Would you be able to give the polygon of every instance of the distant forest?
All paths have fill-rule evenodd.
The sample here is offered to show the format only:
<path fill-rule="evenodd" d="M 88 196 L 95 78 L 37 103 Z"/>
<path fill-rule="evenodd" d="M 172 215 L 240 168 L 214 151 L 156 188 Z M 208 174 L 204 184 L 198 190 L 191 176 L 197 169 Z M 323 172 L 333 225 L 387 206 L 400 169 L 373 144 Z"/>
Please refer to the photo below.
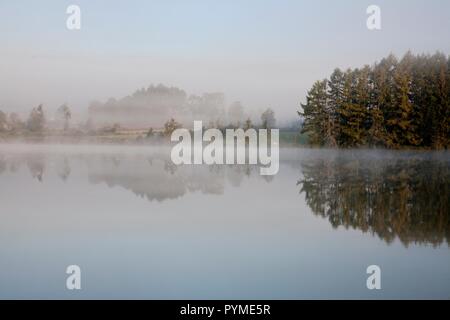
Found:
<path fill-rule="evenodd" d="M 61 105 L 56 111 L 53 116 L 46 111 L 42 105 L 32 109 L 27 119 L 23 120 L 16 112 L 8 114 L 0 110 L 0 136 L 45 135 L 49 133 L 69 135 L 92 135 L 109 133 L 114 134 L 120 131 L 136 131 L 148 130 L 147 135 L 154 136 L 157 130 L 165 136 L 170 136 L 173 130 L 182 126 L 192 126 L 193 120 L 202 120 L 205 127 L 222 129 L 233 128 L 275 128 L 276 120 L 274 111 L 270 108 L 263 110 L 248 110 L 238 100 L 227 105 L 224 93 L 205 93 L 200 96 L 196 95 L 188 95 L 184 90 L 159 84 L 140 89 L 129 95 L 120 99 L 110 98 L 104 103 L 97 101 L 91 103 L 88 110 L 88 118 L 72 124 L 72 109 L 66 104 Z M 295 130 L 294 122 L 286 129 Z"/>
<path fill-rule="evenodd" d="M 251 115 L 239 101 L 234 102 L 228 106 L 226 103 L 225 95 L 219 92 L 205 93 L 202 95 L 189 95 L 183 90 L 176 87 L 170 87 L 160 84 L 156 86 L 152 85 L 147 88 L 143 88 L 126 97 L 117 100 L 112 98 L 104 103 L 98 102 L 93 102 L 89 107 L 89 119 L 96 125 L 102 125 L 115 122 L 128 127 L 160 127 L 169 119 L 173 118 L 182 124 L 187 125 L 191 125 L 194 120 L 202 120 L 207 125 L 213 127 L 222 127 L 227 125 L 242 126 L 251 116 L 254 121 L 257 117 Z"/>
<path fill-rule="evenodd" d="M 414 55 L 409 51 L 400 61 L 392 54 L 372 66 L 342 71 L 336 68 L 329 78 L 316 82 L 308 92 L 305 104 L 301 104 L 303 111 L 298 112 L 304 121 L 302 132 L 308 134 L 311 145 L 346 148 L 357 147 L 413 148 L 415 147 L 441 149 L 450 147 L 450 58 L 441 53 L 430 55 Z"/>

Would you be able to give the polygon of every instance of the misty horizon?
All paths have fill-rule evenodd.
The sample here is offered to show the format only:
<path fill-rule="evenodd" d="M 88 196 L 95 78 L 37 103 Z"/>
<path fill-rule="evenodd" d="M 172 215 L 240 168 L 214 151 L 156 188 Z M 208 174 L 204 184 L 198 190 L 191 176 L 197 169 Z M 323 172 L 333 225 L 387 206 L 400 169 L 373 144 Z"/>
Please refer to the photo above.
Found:
<path fill-rule="evenodd" d="M 3 44 L 0 50 L 2 57 L 0 79 L 4 85 L 0 88 L 0 109 L 7 112 L 17 112 L 24 115 L 41 103 L 50 113 L 66 102 L 76 116 L 85 117 L 91 101 L 106 101 L 110 98 L 121 99 L 141 88 L 159 84 L 181 88 L 190 94 L 201 96 L 207 92 L 222 92 L 227 98 L 227 104 L 239 101 L 250 110 L 260 111 L 271 107 L 281 124 L 293 119 L 300 104 L 304 102 L 307 91 L 314 81 L 325 78 L 337 67 L 343 69 L 359 67 L 379 61 L 391 52 L 400 57 L 409 50 L 419 54 L 440 51 L 447 55 L 450 51 L 450 44 L 442 39 L 450 39 L 450 24 L 444 13 L 450 11 L 450 4 L 445 1 L 378 1 L 383 10 L 383 29 L 373 33 L 365 28 L 367 0 L 357 4 L 352 1 L 336 3 L 313 3 L 305 1 L 288 2 L 291 8 L 288 12 L 271 1 L 262 4 L 250 2 L 237 8 L 232 2 L 212 5 L 200 0 L 187 4 L 176 1 L 169 4 L 159 2 L 141 3 L 133 0 L 125 5 L 118 2 L 108 2 L 106 12 L 102 2 L 77 1 L 83 12 L 83 28 L 73 33 L 65 28 L 67 2 L 56 4 L 46 1 L 35 3 L 1 3 L 0 8 L 0 40 Z"/>

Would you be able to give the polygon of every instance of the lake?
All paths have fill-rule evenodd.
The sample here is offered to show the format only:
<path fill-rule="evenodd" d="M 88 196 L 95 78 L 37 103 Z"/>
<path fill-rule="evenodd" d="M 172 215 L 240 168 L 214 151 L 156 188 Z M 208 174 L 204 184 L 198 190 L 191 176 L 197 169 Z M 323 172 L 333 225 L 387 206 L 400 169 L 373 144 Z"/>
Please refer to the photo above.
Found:
<path fill-rule="evenodd" d="M 170 148 L 143 146 L 45 145 L 0 144 L 0 298 L 51 298 L 74 299 L 86 298 L 189 299 L 265 299 L 388 298 L 450 298 L 450 152 L 284 149 L 280 150 L 280 170 L 276 176 L 260 176 L 258 166 L 235 165 L 231 166 L 174 166 L 170 159 Z M 70 291 L 66 287 L 68 265 L 79 265 L 82 273 L 82 289 Z M 368 290 L 366 268 L 377 264 L 381 269 L 381 290 Z"/>

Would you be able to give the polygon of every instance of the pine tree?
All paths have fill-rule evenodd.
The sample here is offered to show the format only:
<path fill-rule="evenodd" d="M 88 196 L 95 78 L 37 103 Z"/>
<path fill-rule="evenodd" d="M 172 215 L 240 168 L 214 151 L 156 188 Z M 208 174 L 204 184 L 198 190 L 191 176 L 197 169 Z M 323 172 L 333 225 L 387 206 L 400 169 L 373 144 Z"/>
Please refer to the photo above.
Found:
<path fill-rule="evenodd" d="M 342 71 L 335 69 L 328 80 L 316 82 L 308 93 L 307 103 L 303 105 L 305 121 L 303 131 L 308 133 L 313 144 L 346 147 L 356 147 L 366 145 L 393 148 L 407 147 L 448 148 L 450 143 L 450 58 L 438 52 L 432 56 L 426 55 L 416 56 L 409 52 L 399 61 L 392 54 L 372 67 L 366 66 L 361 69 Z"/>
<path fill-rule="evenodd" d="M 395 146 L 418 146 L 421 142 L 415 126 L 412 120 L 413 111 L 412 94 L 412 74 L 413 56 L 409 51 L 398 64 L 394 70 L 394 102 L 391 106 L 389 117 L 386 122 Z"/>
<path fill-rule="evenodd" d="M 363 88 L 359 88 L 359 83 L 361 83 L 361 87 L 364 87 L 364 79 L 359 79 L 361 72 L 360 70 L 347 70 L 344 76 L 345 80 L 343 94 L 344 98 L 341 107 L 337 109 L 340 121 L 340 126 L 339 145 L 345 147 L 351 147 L 363 145 L 364 141 L 364 125 L 366 109 L 364 105 L 360 104 L 360 99 L 364 98 Z"/>
<path fill-rule="evenodd" d="M 340 127 L 340 119 L 339 115 L 337 111 L 341 109 L 344 102 L 344 86 L 345 80 L 344 73 L 337 67 L 331 75 L 328 84 L 328 105 L 329 111 L 331 118 L 331 124 L 332 136 L 334 145 L 339 145 Z"/>
<path fill-rule="evenodd" d="M 412 102 L 413 106 L 411 123 L 416 127 L 417 133 L 420 136 L 421 140 L 420 146 L 429 146 L 430 139 L 427 138 L 428 132 L 425 126 L 424 115 L 429 111 L 427 110 L 428 104 L 428 95 L 425 88 L 427 87 L 428 57 L 424 55 L 414 56 L 414 62 L 412 68 L 412 77 L 411 88 Z"/>
<path fill-rule="evenodd" d="M 422 103 L 420 110 L 420 116 L 419 131 L 423 140 L 423 146 L 428 147 L 439 147 L 441 138 L 441 118 L 446 114 L 441 105 L 444 104 L 441 86 L 439 60 L 441 55 L 437 54 L 433 56 L 423 56 L 424 62 L 421 72 L 422 72 L 423 80 L 419 89 L 420 103 Z"/>
<path fill-rule="evenodd" d="M 369 112 L 371 104 L 371 70 L 369 66 L 365 66 L 360 70 L 356 73 L 356 99 L 357 111 L 354 115 L 354 120 L 357 125 L 358 135 L 359 139 L 354 143 L 359 146 L 367 144 L 368 139 L 367 134 L 370 124 L 368 121 L 369 116 Z"/>
<path fill-rule="evenodd" d="M 376 85 L 376 75 L 375 73 L 376 67 L 370 69 L 369 77 L 368 82 L 369 97 L 368 106 L 367 110 L 366 115 L 365 127 L 367 131 L 366 136 L 366 141 L 369 146 L 376 147 L 384 147 L 386 139 L 386 130 L 384 125 L 384 121 L 383 114 L 379 106 L 378 101 L 378 93 Z"/>
<path fill-rule="evenodd" d="M 448 64 L 447 58 L 442 53 L 436 53 L 432 58 L 434 62 L 437 81 L 437 109 L 435 113 L 437 115 L 435 131 L 433 137 L 433 143 L 432 147 L 439 149 L 448 146 L 448 142 L 450 134 L 448 130 L 449 121 L 449 109 L 450 107 L 449 102 L 450 98 L 449 93 L 449 86 L 448 79 L 449 75 Z"/>
<path fill-rule="evenodd" d="M 329 136 L 327 138 L 327 135 L 330 130 L 329 122 L 331 117 L 327 113 L 327 80 L 317 81 L 309 91 L 308 91 L 306 104 L 300 104 L 304 111 L 297 113 L 304 118 L 304 122 L 302 132 L 308 134 L 310 143 L 313 145 L 324 146 L 328 144 Z"/>
<path fill-rule="evenodd" d="M 447 57 L 446 86 L 446 94 L 447 98 L 445 106 L 446 110 L 443 116 L 445 118 L 444 129 L 444 146 L 447 150 L 450 146 L 450 56 Z"/>
<path fill-rule="evenodd" d="M 381 112 L 383 119 L 382 127 L 385 132 L 383 137 L 384 143 L 387 147 L 395 147 L 395 142 L 390 134 L 390 130 L 386 120 L 392 118 L 392 114 L 395 109 L 394 104 L 394 91 L 393 93 L 394 80 L 393 73 L 397 64 L 397 59 L 391 54 L 386 58 L 382 59 L 380 63 L 375 66 L 374 71 L 374 89 L 377 99 L 378 108 Z"/>

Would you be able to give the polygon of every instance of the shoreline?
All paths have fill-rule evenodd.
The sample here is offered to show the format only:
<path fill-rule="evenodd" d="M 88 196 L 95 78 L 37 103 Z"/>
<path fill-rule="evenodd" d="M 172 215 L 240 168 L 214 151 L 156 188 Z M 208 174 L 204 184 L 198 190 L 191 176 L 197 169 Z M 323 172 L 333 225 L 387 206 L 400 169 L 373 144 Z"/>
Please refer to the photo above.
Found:
<path fill-rule="evenodd" d="M 0 145 L 12 144 L 33 145 L 107 145 L 130 146 L 165 146 L 169 147 L 174 145 L 167 137 L 153 137 L 149 138 L 140 136 L 126 135 L 100 135 L 96 136 L 90 135 L 45 135 L 41 136 L 0 136 Z M 421 151 L 425 152 L 450 151 L 448 148 L 441 148 L 409 147 L 409 146 L 393 148 L 364 146 L 347 148 L 337 147 L 316 146 L 305 143 L 301 143 L 294 140 L 299 138 L 292 134 L 287 140 L 280 131 L 280 147 L 285 148 L 292 148 L 318 150 L 331 150 L 340 151 L 351 150 L 396 151 Z"/>

